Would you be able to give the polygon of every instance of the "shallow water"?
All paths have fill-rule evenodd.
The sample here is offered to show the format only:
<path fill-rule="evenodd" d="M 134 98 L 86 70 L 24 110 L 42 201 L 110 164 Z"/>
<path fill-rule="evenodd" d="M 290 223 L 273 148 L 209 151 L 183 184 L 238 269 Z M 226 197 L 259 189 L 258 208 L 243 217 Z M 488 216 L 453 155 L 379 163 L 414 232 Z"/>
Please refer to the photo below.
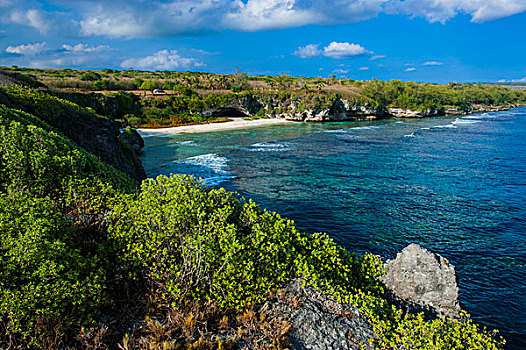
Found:
<path fill-rule="evenodd" d="M 207 185 L 224 187 L 294 220 L 300 229 L 308 232 L 325 231 L 350 251 L 368 251 L 391 258 L 409 243 L 414 242 L 442 255 L 455 265 L 459 279 L 461 305 L 478 321 L 492 328 L 498 328 L 506 338 L 510 349 L 526 348 L 526 108 L 518 108 L 511 111 L 479 114 L 456 118 L 434 118 L 418 120 L 317 124 L 285 124 L 237 130 L 146 138 L 144 165 L 149 176 L 174 173 L 189 173 L 203 178 Z"/>

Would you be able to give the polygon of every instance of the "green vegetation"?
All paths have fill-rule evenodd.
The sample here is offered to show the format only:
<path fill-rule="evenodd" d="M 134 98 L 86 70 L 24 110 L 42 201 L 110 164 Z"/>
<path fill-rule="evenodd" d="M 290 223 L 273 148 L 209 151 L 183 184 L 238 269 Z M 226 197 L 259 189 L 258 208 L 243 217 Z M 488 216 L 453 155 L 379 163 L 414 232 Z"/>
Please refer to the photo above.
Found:
<path fill-rule="evenodd" d="M 503 108 L 526 103 L 526 91 L 512 89 L 516 86 L 499 86 L 487 84 L 433 84 L 397 81 L 357 81 L 348 79 L 291 77 L 286 75 L 274 76 L 221 75 L 207 73 L 156 71 L 158 72 L 105 70 L 99 71 L 48 70 L 15 67 L 0 69 L 7 74 L 14 75 L 34 85 L 45 86 L 62 97 L 85 107 L 91 107 L 98 113 L 115 118 L 135 127 L 163 127 L 214 120 L 218 115 L 213 112 L 222 107 L 232 107 L 245 113 L 247 117 L 255 116 L 280 117 L 291 114 L 300 115 L 306 111 L 320 111 L 333 108 L 340 99 L 346 101 L 355 108 L 364 107 L 379 114 L 386 114 L 389 108 L 409 109 L 415 111 L 428 111 L 432 114 L 442 114 L 449 108 L 457 114 L 489 108 Z M 164 89 L 164 93 L 153 94 L 154 89 Z M 79 93 L 85 97 L 78 98 Z"/>
<path fill-rule="evenodd" d="M 378 277 L 385 271 L 381 260 L 370 253 L 360 256 L 348 252 L 323 233 L 309 235 L 298 231 L 292 222 L 222 189 L 209 189 L 190 176 L 181 175 L 144 180 L 141 185 L 87 151 L 50 125 L 58 116 L 101 118 L 96 113 L 67 100 L 26 88 L 0 89 L 0 100 L 10 104 L 0 106 L 0 348 L 102 348 L 234 348 L 237 341 L 253 341 L 272 349 L 286 346 L 287 325 L 257 313 L 262 302 L 273 297 L 291 280 L 300 277 L 305 283 L 359 308 L 372 324 L 378 337 L 371 342 L 379 348 L 472 349 L 501 349 L 504 341 L 477 325 L 465 314 L 460 321 L 441 318 L 426 321 L 423 316 L 403 312 L 394 306 Z M 151 105 L 141 110 L 175 110 L 194 115 L 199 109 L 226 105 L 235 98 L 257 113 L 253 92 L 200 95 L 186 91 L 185 95 L 140 101 Z M 125 92 L 113 97 L 123 100 L 120 113 L 132 117 L 137 111 Z M 266 97 L 288 99 L 306 92 L 301 90 Z M 312 100 L 325 105 L 335 96 L 326 93 Z M 183 79 L 199 79 L 202 75 L 182 74 Z M 126 129 L 123 138 L 132 137 L 132 130 Z M 295 84 L 285 76 L 281 84 Z M 59 74 L 75 74 L 67 70 Z"/>

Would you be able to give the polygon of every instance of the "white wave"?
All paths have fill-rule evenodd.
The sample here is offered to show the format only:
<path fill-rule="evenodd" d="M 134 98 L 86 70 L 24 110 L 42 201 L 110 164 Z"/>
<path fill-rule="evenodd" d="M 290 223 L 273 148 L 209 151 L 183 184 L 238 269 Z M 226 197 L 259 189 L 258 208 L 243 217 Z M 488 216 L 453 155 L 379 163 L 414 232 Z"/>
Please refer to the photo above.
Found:
<path fill-rule="evenodd" d="M 282 152 L 291 150 L 293 146 L 293 144 L 288 142 L 280 142 L 282 143 L 274 142 L 267 142 L 265 143 L 258 143 L 251 145 L 252 149 L 248 149 L 251 151 L 260 152 Z"/>
<path fill-rule="evenodd" d="M 451 123 L 454 125 L 462 125 L 479 123 L 479 121 L 475 120 L 470 120 L 463 118 L 457 118 L 456 120 Z"/>
<path fill-rule="evenodd" d="M 489 116 L 486 113 L 485 114 L 479 115 L 471 115 L 463 116 L 461 119 L 479 120 L 483 119 L 484 116 Z"/>
<path fill-rule="evenodd" d="M 192 175 L 197 178 L 201 178 L 203 183 L 208 186 L 215 186 L 226 180 L 233 178 L 233 176 L 227 171 L 228 163 L 228 158 L 220 156 L 216 154 L 204 154 L 206 155 L 201 155 L 173 161 L 162 166 L 162 172 L 167 175 L 170 173 L 180 173 Z"/>
<path fill-rule="evenodd" d="M 228 159 L 220 156 L 216 154 L 205 154 L 184 159 L 183 162 L 187 164 L 202 166 L 209 168 L 216 172 L 224 172 L 225 168 L 227 167 Z"/>
<path fill-rule="evenodd" d="M 367 130 L 380 128 L 380 126 L 362 126 L 360 127 L 345 128 L 341 129 L 329 130 L 321 131 L 324 133 L 349 133 L 358 130 Z"/>
<path fill-rule="evenodd" d="M 415 137 L 415 132 L 413 132 L 411 133 L 403 136 L 406 137 Z"/>
<path fill-rule="evenodd" d="M 321 131 L 324 133 L 344 133 L 348 132 L 349 129 L 336 129 L 334 130 L 329 130 Z"/>
<path fill-rule="evenodd" d="M 176 144 L 183 145 L 195 145 L 195 142 L 191 140 L 186 140 L 188 141 L 183 141 L 175 142 Z"/>
<path fill-rule="evenodd" d="M 350 129 L 353 130 L 365 130 L 376 129 L 380 127 L 378 126 L 365 126 L 361 127 L 357 127 Z"/>
<path fill-rule="evenodd" d="M 456 128 L 456 126 L 452 123 L 451 124 L 443 125 L 439 125 L 433 127 L 435 128 Z"/>
<path fill-rule="evenodd" d="M 428 127 L 425 127 L 421 128 L 421 130 L 429 130 L 432 128 Z"/>
<path fill-rule="evenodd" d="M 404 124 L 407 122 L 402 121 L 399 121 L 395 122 L 395 124 Z"/>

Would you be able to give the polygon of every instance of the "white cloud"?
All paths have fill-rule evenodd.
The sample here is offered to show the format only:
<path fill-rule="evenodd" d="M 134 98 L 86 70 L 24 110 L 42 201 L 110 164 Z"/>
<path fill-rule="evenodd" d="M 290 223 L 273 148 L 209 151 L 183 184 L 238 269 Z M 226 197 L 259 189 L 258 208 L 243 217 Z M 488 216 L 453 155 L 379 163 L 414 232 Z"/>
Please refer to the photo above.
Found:
<path fill-rule="evenodd" d="M 13 11 L 10 16 L 11 21 L 14 23 L 20 24 L 32 27 L 38 30 L 42 34 L 47 34 L 51 27 L 51 22 L 45 15 L 42 11 L 35 9 L 30 9 L 25 11 Z"/>
<path fill-rule="evenodd" d="M 372 61 L 374 60 L 386 58 L 386 55 L 374 55 L 369 59 Z"/>
<path fill-rule="evenodd" d="M 223 25 L 228 28 L 238 29 L 252 31 L 256 30 L 295 27 L 317 22 L 319 19 L 317 15 L 308 9 L 304 9 L 298 6 L 299 1 L 291 0 L 248 0 L 247 2 L 237 1 L 236 6 L 231 13 L 226 13 L 224 17 Z"/>
<path fill-rule="evenodd" d="M 507 80 L 509 79 L 501 79 L 497 80 L 497 82 L 502 83 L 508 82 L 519 83 L 526 83 L 526 77 L 522 77 L 524 78 L 517 79 L 513 79 Z"/>
<path fill-rule="evenodd" d="M 408 67 L 410 68 L 407 68 L 403 71 L 408 72 L 412 72 L 416 71 L 416 68 L 412 67 Z"/>
<path fill-rule="evenodd" d="M 190 50 L 197 53 L 204 55 L 218 55 L 221 53 L 219 52 L 210 52 L 205 50 L 192 48 Z"/>
<path fill-rule="evenodd" d="M 136 38 L 160 38 L 230 29 L 245 31 L 267 30 L 296 27 L 307 25 L 332 25 L 356 22 L 374 17 L 382 13 L 407 15 L 426 18 L 430 22 L 445 22 L 459 14 L 471 15 L 473 22 L 484 22 L 508 16 L 526 11 L 526 0 L 520 0 L 169 0 L 94 0 L 84 1 L 52 0 L 54 10 L 43 10 L 43 0 L 0 0 L 0 19 L 5 23 L 16 23 L 34 28 L 42 34 L 56 33 L 72 35 Z"/>
<path fill-rule="evenodd" d="M 164 37 L 198 32 L 228 29 L 251 31 L 297 27 L 311 24 L 330 25 L 355 22 L 377 16 L 383 9 L 383 4 L 390 0 L 246 0 L 195 0 L 163 1 L 159 0 L 141 1 L 114 0 L 109 1 L 94 0 L 70 3 L 67 8 L 74 7 L 80 18 L 81 33 L 88 36 L 129 37 Z"/>
<path fill-rule="evenodd" d="M 392 13 L 405 14 L 418 17 L 423 17 L 432 22 L 439 22 L 443 23 L 461 13 L 472 15 L 472 22 L 485 22 L 512 15 L 526 11 L 526 2 L 523 0 L 406 0 L 404 1 L 393 1 L 387 4 L 387 12 Z"/>
<path fill-rule="evenodd" d="M 301 58 L 310 58 L 315 57 L 321 55 L 332 58 L 337 59 L 341 59 L 359 55 L 368 54 L 373 53 L 358 44 L 345 42 L 332 42 L 321 50 L 319 48 L 319 44 L 311 44 L 301 47 L 301 46 L 292 54 Z"/>
<path fill-rule="evenodd" d="M 351 43 L 345 42 L 331 42 L 329 45 L 323 48 L 323 55 L 331 58 L 340 59 L 351 57 L 368 53 L 371 53 L 365 49 L 365 48 L 358 44 Z"/>
<path fill-rule="evenodd" d="M 110 48 L 108 45 L 90 46 L 87 44 L 78 43 L 80 44 L 72 45 L 74 46 L 65 44 L 61 46 L 63 50 L 70 52 L 85 53 L 98 52 L 106 50 Z"/>
<path fill-rule="evenodd" d="M 425 62 L 421 65 L 426 66 L 440 66 L 444 64 L 442 62 L 434 61 L 427 61 L 429 62 Z"/>
<path fill-rule="evenodd" d="M 45 50 L 47 43 L 43 42 L 40 43 L 30 44 L 15 46 L 11 46 L 7 47 L 5 51 L 8 53 L 10 53 L 28 56 L 33 56 L 38 54 Z"/>
<path fill-rule="evenodd" d="M 359 70 L 364 71 L 370 70 L 369 69 L 369 67 L 360 67 Z"/>
<path fill-rule="evenodd" d="M 335 73 L 340 74 L 347 74 L 348 72 L 348 70 L 340 69 L 336 69 L 332 71 Z"/>
<path fill-rule="evenodd" d="M 157 52 L 150 56 L 138 58 L 127 59 L 121 63 L 121 68 L 132 68 L 148 70 L 174 70 L 182 68 L 201 67 L 205 64 L 193 58 L 189 58 L 181 57 L 176 50 L 166 50 L 166 49 Z"/>
<path fill-rule="evenodd" d="M 303 47 L 300 47 L 292 54 L 301 58 L 309 58 L 313 57 L 318 56 L 322 53 L 322 51 L 318 49 L 319 45 L 320 44 L 310 44 Z"/>

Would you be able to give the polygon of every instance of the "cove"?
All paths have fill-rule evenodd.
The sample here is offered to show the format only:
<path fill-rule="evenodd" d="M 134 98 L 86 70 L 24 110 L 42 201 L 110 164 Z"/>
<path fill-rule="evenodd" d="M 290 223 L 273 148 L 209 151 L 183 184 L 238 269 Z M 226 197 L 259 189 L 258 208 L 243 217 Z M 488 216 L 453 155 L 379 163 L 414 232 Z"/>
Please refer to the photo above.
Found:
<path fill-rule="evenodd" d="M 526 107 L 508 111 L 478 114 L 455 118 L 402 119 L 371 122 L 314 124 L 298 123 L 204 133 L 146 137 L 143 164 L 149 177 L 161 174 L 188 173 L 204 179 L 206 185 L 223 187 L 295 221 L 299 229 L 309 232 L 326 232 L 348 250 L 360 252 L 368 251 L 390 258 L 409 243 L 417 243 L 445 257 L 456 266 L 459 282 L 461 306 L 478 322 L 501 331 L 511 349 L 526 348 L 526 189 Z"/>

